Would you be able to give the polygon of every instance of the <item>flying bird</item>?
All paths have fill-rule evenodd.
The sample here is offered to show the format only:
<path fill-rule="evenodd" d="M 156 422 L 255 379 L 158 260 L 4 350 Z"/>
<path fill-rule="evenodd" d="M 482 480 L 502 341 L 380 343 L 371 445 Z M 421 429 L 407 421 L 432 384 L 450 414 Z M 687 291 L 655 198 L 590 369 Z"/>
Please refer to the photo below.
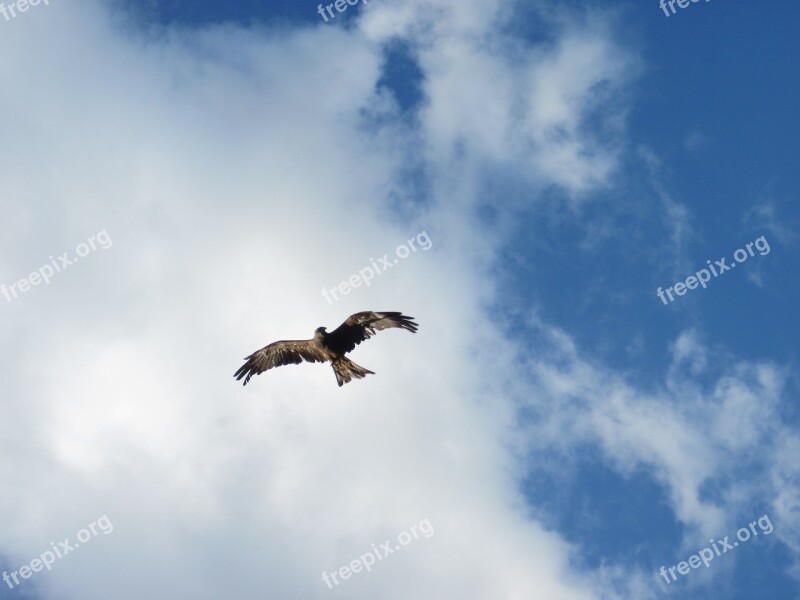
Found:
<path fill-rule="evenodd" d="M 233 375 L 238 381 L 244 377 L 244 386 L 255 375 L 275 367 L 304 362 L 330 362 L 340 387 L 354 378 L 360 379 L 373 372 L 353 362 L 343 355 L 353 350 L 355 346 L 375 335 L 376 331 L 391 328 L 402 328 L 415 334 L 419 326 L 413 319 L 398 312 L 376 312 L 367 311 L 352 314 L 336 329 L 328 333 L 325 327 L 319 327 L 315 330 L 314 337 L 308 340 L 285 340 L 272 343 L 244 358 L 247 362 Z"/>

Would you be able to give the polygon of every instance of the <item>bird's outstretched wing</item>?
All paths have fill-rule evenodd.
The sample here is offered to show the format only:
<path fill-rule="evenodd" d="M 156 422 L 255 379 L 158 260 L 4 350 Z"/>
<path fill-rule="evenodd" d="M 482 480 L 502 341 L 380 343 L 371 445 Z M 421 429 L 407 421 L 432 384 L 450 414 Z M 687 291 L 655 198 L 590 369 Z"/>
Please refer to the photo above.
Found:
<path fill-rule="evenodd" d="M 376 312 L 366 311 L 353 314 L 344 321 L 339 327 L 328 334 L 326 338 L 326 344 L 334 351 L 340 354 L 352 351 L 356 345 L 375 335 L 376 331 L 391 328 L 403 328 L 415 334 L 419 325 L 413 321 L 413 317 L 404 316 L 399 312 Z"/>
<path fill-rule="evenodd" d="M 325 352 L 312 338 L 311 340 L 287 340 L 274 342 L 246 357 L 246 363 L 233 375 L 238 381 L 245 377 L 243 385 L 246 385 L 252 376 L 258 374 L 275 367 L 291 364 L 299 364 L 304 360 L 310 362 L 324 362 L 330 358 Z"/>

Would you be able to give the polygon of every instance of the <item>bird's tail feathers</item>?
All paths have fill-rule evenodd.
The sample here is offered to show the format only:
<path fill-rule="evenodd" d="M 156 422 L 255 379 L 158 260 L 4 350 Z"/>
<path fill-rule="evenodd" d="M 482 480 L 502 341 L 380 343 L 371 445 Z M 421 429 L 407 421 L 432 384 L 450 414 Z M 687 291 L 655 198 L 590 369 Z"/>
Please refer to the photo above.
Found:
<path fill-rule="evenodd" d="M 345 357 L 340 357 L 332 362 L 332 367 L 336 376 L 337 382 L 340 387 L 345 383 L 349 383 L 353 379 L 362 379 L 368 374 L 373 374 L 375 373 L 357 364 Z"/>

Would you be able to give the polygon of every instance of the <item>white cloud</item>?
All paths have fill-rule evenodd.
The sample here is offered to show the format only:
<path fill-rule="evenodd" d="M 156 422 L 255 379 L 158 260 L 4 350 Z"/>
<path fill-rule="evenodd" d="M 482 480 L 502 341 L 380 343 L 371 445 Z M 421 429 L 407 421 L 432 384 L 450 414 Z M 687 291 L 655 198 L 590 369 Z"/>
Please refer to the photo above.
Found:
<path fill-rule="evenodd" d="M 481 277 L 497 246 L 493 235 L 480 236 L 471 217 L 454 218 L 452 210 L 479 202 L 473 179 L 460 184 L 454 175 L 487 161 L 521 167 L 516 154 L 527 142 L 541 182 L 586 191 L 614 166 L 580 130 L 581 115 L 591 104 L 589 88 L 608 78 L 613 43 L 597 31 L 589 43 L 567 35 L 553 55 L 529 47 L 518 65 L 504 49 L 481 45 L 470 34 L 498 37 L 491 26 L 464 5 L 421 53 L 427 107 L 418 133 L 394 126 L 371 132 L 362 127 L 361 108 L 392 116 L 393 105 L 377 94 L 383 15 L 411 10 L 410 36 L 424 42 L 427 5 L 399 4 L 368 12 L 360 30 L 317 27 L 293 32 L 212 26 L 203 30 L 170 29 L 148 36 L 128 31 L 91 1 L 78 6 L 54 5 L 17 23 L 0 48 L 19 57 L 0 66 L 10 116 L 3 140 L 8 178 L 4 196 L 23 204 L 2 206 L 11 228 L 2 243 L 4 282 L 23 276 L 52 254 L 106 228 L 114 247 L 3 308 L 7 411 L 0 442 L 9 497 L 0 514 L 4 554 L 14 568 L 105 513 L 116 529 L 27 583 L 46 597 L 116 598 L 241 597 L 267 592 L 276 597 L 398 597 L 527 598 L 533 585 L 550 599 L 596 598 L 592 582 L 569 565 L 573 548 L 529 518 L 516 488 L 522 466 L 507 442 L 513 429 L 513 404 L 492 394 L 470 348 L 495 344 L 490 361 L 512 350 L 484 319 L 480 303 L 492 295 Z M 392 331 L 358 349 L 355 359 L 379 374 L 339 390 L 327 366 L 288 367 L 259 377 L 243 390 L 231 377 L 240 357 L 272 339 L 306 335 L 319 324 L 333 325 L 352 311 L 371 308 L 407 311 L 422 324 L 418 336 Z M 417 211 L 414 223 L 392 224 L 386 212 L 387 191 L 419 138 L 430 149 L 433 201 Z M 424 227 L 435 247 L 330 307 L 319 292 Z M 331 593 L 319 577 L 426 517 L 437 533 Z M 551 125 L 569 131 L 556 149 L 578 169 L 573 176 L 558 172 L 544 159 Z M 470 152 L 461 164 L 451 152 L 461 142 Z M 551 104 L 544 113 L 530 88 Z M 461 245 L 479 237 L 467 253 Z M 528 122 L 524 135 L 512 130 Z"/>
<path fill-rule="evenodd" d="M 778 409 L 785 401 L 785 371 L 772 364 L 739 361 L 730 366 L 721 359 L 710 377 L 705 376 L 707 351 L 692 331 L 683 332 L 673 346 L 673 363 L 667 370 L 666 379 L 658 391 L 640 389 L 619 375 L 580 356 L 571 341 L 559 330 L 539 324 L 549 354 L 531 364 L 545 392 L 535 397 L 534 405 L 544 418 L 532 428 L 531 437 L 537 439 L 538 449 L 559 448 L 562 455 L 579 461 L 577 450 L 588 444 L 599 449 L 622 473 L 647 472 L 666 487 L 675 517 L 686 527 L 685 546 L 690 550 L 706 537 L 728 530 L 743 517 L 753 518 L 753 512 L 776 497 L 780 512 L 790 518 L 792 529 L 785 532 L 788 540 L 796 526 L 792 506 L 793 483 L 783 457 L 789 451 L 771 440 L 791 435 L 791 428 L 781 424 Z M 704 485 L 713 482 L 723 490 L 723 498 L 705 497 Z M 777 460 L 772 486 L 763 476 Z"/>
<path fill-rule="evenodd" d="M 800 545 L 798 541 L 800 537 L 800 470 L 796 461 L 800 451 L 800 438 L 794 433 L 786 433 L 778 439 L 774 465 L 771 471 L 772 482 L 777 493 L 774 499 L 773 508 L 775 520 L 780 524 L 780 529 L 776 530 L 782 541 L 791 548 L 794 560 L 793 573 L 796 578 L 800 578 Z"/>
<path fill-rule="evenodd" d="M 689 152 L 694 153 L 698 152 L 702 147 L 706 145 L 708 141 L 707 137 L 702 133 L 698 131 L 691 131 L 685 136 L 683 144 L 685 149 Z"/>
<path fill-rule="evenodd" d="M 558 432 L 595 440 L 620 471 L 646 462 L 669 488 L 678 518 L 700 527 L 720 524 L 723 509 L 699 498 L 698 487 L 733 452 L 752 447 L 765 433 L 759 428 L 726 449 L 727 434 L 753 417 L 756 397 L 777 403 L 778 377 L 771 366 L 746 366 L 718 384 L 719 398 L 730 412 L 701 408 L 716 419 L 710 438 L 687 414 L 585 362 L 567 334 L 552 333 L 563 356 L 532 365 L 539 378 L 534 388 L 513 379 L 516 350 L 483 310 L 496 293 L 487 277 L 501 240 L 472 219 L 482 172 L 500 166 L 537 188 L 555 184 L 574 196 L 605 185 L 617 164 L 618 143 L 602 141 L 586 124 L 598 111 L 614 130 L 624 107 L 615 104 L 629 65 L 608 30 L 583 24 L 561 29 L 554 45 L 500 44 L 501 3 L 370 3 L 359 26 L 348 31 L 322 25 L 298 31 L 220 27 L 148 35 L 127 31 L 94 1 L 79 5 L 54 4 L 4 28 L 0 50 L 20 58 L 0 63 L 6 106 L 3 218 L 9 233 L 0 240 L 2 281 L 10 283 L 97 230 L 108 229 L 114 247 L 6 306 L 0 314 L 7 419 L 0 421 L 0 458 L 8 497 L 0 509 L 1 551 L 15 568 L 104 513 L 116 529 L 32 580 L 44 597 L 125 598 L 313 597 L 382 598 L 505 598 L 592 599 L 643 587 L 640 573 L 623 583 L 613 565 L 596 574 L 579 570 L 571 560 L 579 551 L 531 516 L 518 490 L 528 443 L 516 428 L 516 397 L 552 398 L 562 410 L 549 413 L 547 440 L 557 445 Z M 357 350 L 353 358 L 378 374 L 338 390 L 329 367 L 305 365 L 262 374 L 243 389 L 231 377 L 241 357 L 273 339 L 302 336 L 362 309 L 401 310 L 419 319 L 420 333 L 386 332 Z M 364 127 L 361 109 L 392 116 L 393 104 L 374 90 L 381 71 L 380 44 L 396 34 L 407 36 L 419 53 L 425 101 L 418 130 Z M 331 306 L 319 292 L 425 227 L 435 246 Z M 437 532 L 331 593 L 319 577 L 427 517 Z M 420 155 L 431 175 L 430 198 L 407 223 L 394 222 L 386 204 L 407 155 Z"/>

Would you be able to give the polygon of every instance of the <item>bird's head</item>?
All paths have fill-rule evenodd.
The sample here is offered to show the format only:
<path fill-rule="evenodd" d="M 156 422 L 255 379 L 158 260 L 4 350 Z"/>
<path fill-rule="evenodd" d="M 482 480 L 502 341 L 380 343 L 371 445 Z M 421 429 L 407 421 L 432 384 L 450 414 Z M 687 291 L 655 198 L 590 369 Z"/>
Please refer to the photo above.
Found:
<path fill-rule="evenodd" d="M 318 327 L 315 331 L 315 337 L 323 337 L 326 335 L 327 331 L 326 332 L 326 327 Z"/>

